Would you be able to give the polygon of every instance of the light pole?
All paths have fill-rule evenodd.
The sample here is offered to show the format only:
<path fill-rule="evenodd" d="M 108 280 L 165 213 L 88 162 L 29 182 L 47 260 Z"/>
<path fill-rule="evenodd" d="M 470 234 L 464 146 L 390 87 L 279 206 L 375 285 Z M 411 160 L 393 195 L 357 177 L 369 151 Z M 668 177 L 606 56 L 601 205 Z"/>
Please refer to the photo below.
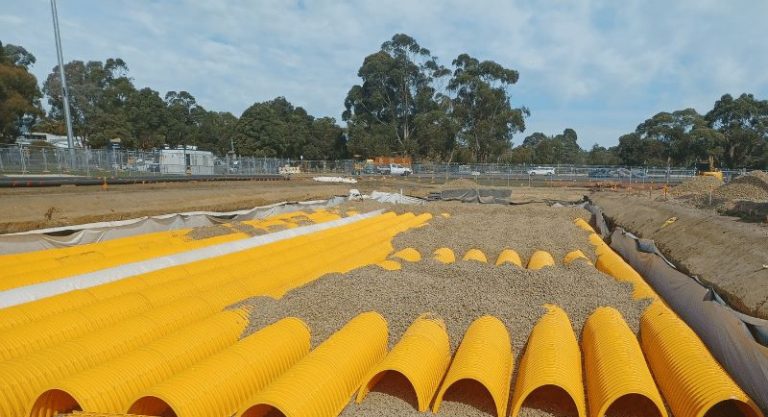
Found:
<path fill-rule="evenodd" d="M 71 169 L 74 169 L 74 144 L 71 118 L 67 85 L 66 80 L 60 34 L 56 4 L 56 0 L 51 0 L 52 18 L 53 22 L 55 39 L 61 82 L 63 101 L 63 105 L 65 114 L 67 133 L 68 146 L 70 154 L 71 165 Z"/>

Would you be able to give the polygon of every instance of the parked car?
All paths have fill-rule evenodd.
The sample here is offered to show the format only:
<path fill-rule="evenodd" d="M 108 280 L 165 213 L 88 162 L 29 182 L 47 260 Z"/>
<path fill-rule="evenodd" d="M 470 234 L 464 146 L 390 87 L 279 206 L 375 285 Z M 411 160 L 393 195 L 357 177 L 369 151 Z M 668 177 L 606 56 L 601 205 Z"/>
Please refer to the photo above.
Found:
<path fill-rule="evenodd" d="M 615 172 L 607 168 L 597 168 L 589 171 L 588 176 L 591 178 L 610 178 L 616 176 Z"/>
<path fill-rule="evenodd" d="M 387 164 L 389 165 L 382 166 L 378 168 L 380 174 L 387 175 L 397 175 L 406 176 L 412 174 L 411 168 L 403 166 L 399 164 Z"/>
<path fill-rule="evenodd" d="M 551 167 L 537 167 L 527 170 L 527 174 L 532 176 L 537 175 L 549 175 L 547 176 L 555 175 L 555 168 Z"/>

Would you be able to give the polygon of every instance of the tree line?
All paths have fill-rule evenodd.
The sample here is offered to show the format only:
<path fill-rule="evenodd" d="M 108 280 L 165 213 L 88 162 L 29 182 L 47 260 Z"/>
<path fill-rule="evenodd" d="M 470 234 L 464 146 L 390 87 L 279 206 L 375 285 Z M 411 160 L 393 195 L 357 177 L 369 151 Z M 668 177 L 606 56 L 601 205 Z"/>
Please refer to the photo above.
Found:
<path fill-rule="evenodd" d="M 223 154 L 231 149 L 240 155 L 308 159 L 366 158 L 382 155 L 407 155 L 418 161 L 451 162 L 479 162 L 656 166 L 690 166 L 711 156 L 723 167 L 766 167 L 768 163 L 768 102 L 745 93 L 736 98 L 724 94 L 705 115 L 691 109 L 659 113 L 640 123 L 634 131 L 618 137 L 618 145 L 608 148 L 597 145 L 587 151 L 579 146 L 577 131 L 568 127 L 558 134 L 531 133 L 515 146 L 513 137 L 524 132 L 530 112 L 525 106 L 513 105 L 512 89 L 519 79 L 519 72 L 495 62 L 461 53 L 447 66 L 412 37 L 397 33 L 364 59 L 358 71 L 359 83 L 350 88 L 343 103 L 342 126 L 332 117 L 316 117 L 282 97 L 253 104 L 238 117 L 230 113 L 207 110 L 188 91 L 169 91 L 163 94 L 148 87 L 135 87 L 126 62 L 119 58 L 85 62 L 76 60 L 65 64 L 74 133 L 92 148 L 107 147 L 112 139 L 119 138 L 123 147 L 145 149 L 186 144 Z M 22 46 L 0 44 L 0 142 L 12 143 L 22 130 L 65 134 L 59 67 L 54 67 L 41 86 L 28 70 L 37 60 Z"/>

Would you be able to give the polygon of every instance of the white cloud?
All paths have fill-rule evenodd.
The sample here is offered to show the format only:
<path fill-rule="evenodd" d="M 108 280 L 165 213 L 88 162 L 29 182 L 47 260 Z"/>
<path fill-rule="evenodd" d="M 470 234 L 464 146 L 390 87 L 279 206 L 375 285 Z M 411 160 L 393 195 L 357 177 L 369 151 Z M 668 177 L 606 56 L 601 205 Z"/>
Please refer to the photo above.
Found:
<path fill-rule="evenodd" d="M 520 70 L 521 81 L 512 91 L 516 104 L 530 106 L 533 112 L 528 131 L 560 132 L 564 127 L 576 127 L 588 147 L 595 141 L 608 144 L 616 141 L 617 133 L 629 131 L 654 112 L 693 106 L 704 112 L 721 94 L 748 91 L 764 97 L 768 95 L 768 45 L 768 28 L 762 21 L 768 14 L 768 3 L 746 0 L 722 1 L 606 0 L 558 1 L 544 0 L 427 0 L 421 1 L 337 0 L 237 0 L 204 2 L 185 0 L 180 2 L 115 0 L 109 1 L 59 2 L 65 58 L 88 60 L 119 56 L 127 60 L 137 86 L 149 86 L 160 91 L 188 89 L 205 107 L 239 113 L 254 102 L 282 95 L 314 114 L 338 116 L 363 58 L 396 32 L 409 33 L 447 64 L 462 51 Z M 0 19 L 1 41 L 24 45 L 39 58 L 34 72 L 43 80 L 55 63 L 49 6 L 46 0 L 6 0 Z"/>

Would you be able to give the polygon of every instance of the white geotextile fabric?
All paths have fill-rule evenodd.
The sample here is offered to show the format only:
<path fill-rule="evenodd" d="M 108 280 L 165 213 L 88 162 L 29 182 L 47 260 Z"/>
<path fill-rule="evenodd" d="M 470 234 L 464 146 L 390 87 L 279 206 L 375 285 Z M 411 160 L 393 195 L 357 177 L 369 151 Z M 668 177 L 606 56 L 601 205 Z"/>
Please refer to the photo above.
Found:
<path fill-rule="evenodd" d="M 80 289 L 88 288 L 145 273 L 250 249 L 274 242 L 349 224 L 381 214 L 384 210 L 378 210 L 332 221 L 289 229 L 236 241 L 228 242 L 188 251 L 147 260 L 125 264 L 93 272 L 12 289 L 0 292 L 0 309 L 33 301 Z"/>
<path fill-rule="evenodd" d="M 397 193 L 391 193 L 385 192 L 373 191 L 370 195 L 370 199 L 383 203 L 399 204 L 418 205 L 423 205 L 427 203 L 426 200 Z"/>
<path fill-rule="evenodd" d="M 225 222 L 249 220 L 268 217 L 278 214 L 309 209 L 334 206 L 343 202 L 346 198 L 335 197 L 328 200 L 321 200 L 293 203 L 283 202 L 246 210 L 227 212 L 215 212 L 201 211 L 169 214 L 118 221 L 104 222 L 36 230 L 32 231 L 0 235 L 0 255 L 27 252 L 99 242 L 141 234 L 207 226 Z"/>

